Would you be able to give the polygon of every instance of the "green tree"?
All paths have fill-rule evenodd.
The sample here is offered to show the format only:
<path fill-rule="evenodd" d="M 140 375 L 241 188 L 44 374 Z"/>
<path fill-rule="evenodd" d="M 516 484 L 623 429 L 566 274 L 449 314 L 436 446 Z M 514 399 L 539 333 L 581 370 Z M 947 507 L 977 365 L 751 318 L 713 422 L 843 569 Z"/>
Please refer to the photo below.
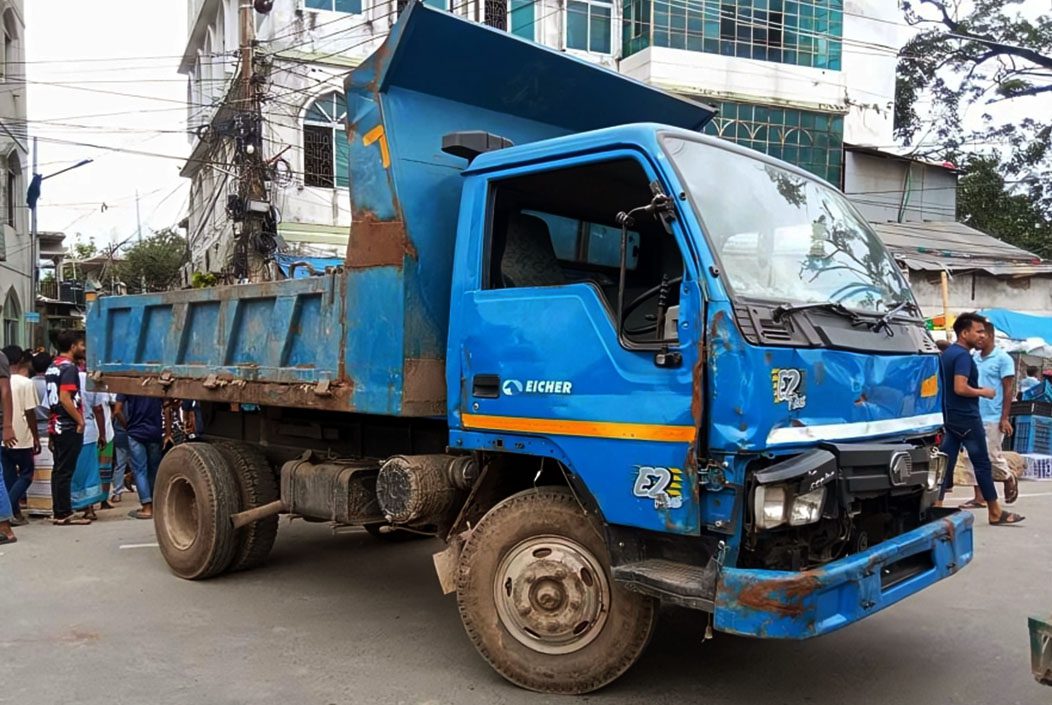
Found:
<path fill-rule="evenodd" d="M 1003 240 L 1047 259 L 1052 259 L 1052 221 L 1037 202 L 1026 191 L 1014 192 L 1001 173 L 1001 166 L 995 157 L 976 155 L 967 159 L 962 168 L 964 174 L 959 181 L 957 196 L 957 216 L 959 220 L 982 231 L 996 235 Z"/>
<path fill-rule="evenodd" d="M 1052 13 L 1028 18 L 1020 0 L 975 0 L 966 4 L 953 0 L 902 0 L 907 21 L 919 30 L 899 54 L 895 101 L 895 135 L 909 144 L 917 141 L 916 155 L 964 163 L 974 154 L 987 154 L 983 161 L 971 163 L 977 171 L 972 187 L 984 186 L 976 192 L 965 193 L 961 211 L 979 227 L 1049 257 L 1048 229 L 1037 228 L 1034 235 L 1021 234 L 1021 222 L 1034 218 L 1033 207 L 1045 224 L 1052 215 L 1052 112 L 1033 99 L 1052 94 Z M 990 105 L 1007 100 L 1027 105 L 1030 117 L 1008 124 L 998 124 L 989 113 Z M 979 208 L 984 199 L 992 199 L 1011 210 L 1003 218 Z M 965 115 L 982 109 L 982 122 L 977 127 L 965 125 Z M 1000 193 L 995 192 L 995 173 L 1003 174 Z"/>
<path fill-rule="evenodd" d="M 93 236 L 89 237 L 86 241 L 81 241 L 79 233 L 67 252 L 68 256 L 74 260 L 81 260 L 90 258 L 98 254 L 98 250 Z"/>
<path fill-rule="evenodd" d="M 1027 18 L 1020 0 L 975 0 L 967 4 L 953 0 L 901 0 L 906 20 L 919 31 L 901 50 L 897 78 L 895 117 L 896 135 L 908 144 L 919 141 L 919 155 L 962 161 L 967 153 L 979 151 L 998 155 L 996 160 L 1011 190 L 1004 197 L 1026 193 L 1045 214 L 1052 214 L 1052 153 L 1048 147 L 1052 131 L 1052 113 L 1035 102 L 1027 118 L 1010 124 L 997 124 L 988 111 L 991 104 L 1006 101 L 1034 103 L 1034 97 L 1052 93 L 1052 13 Z M 982 110 L 982 123 L 977 129 L 965 126 L 965 113 L 977 109 Z"/>
<path fill-rule="evenodd" d="M 176 286 L 179 281 L 181 267 L 188 261 L 187 241 L 172 229 L 167 228 L 159 231 L 137 243 L 124 252 L 122 258 L 116 268 L 118 278 L 124 282 L 130 293 L 136 293 L 167 290 Z"/>

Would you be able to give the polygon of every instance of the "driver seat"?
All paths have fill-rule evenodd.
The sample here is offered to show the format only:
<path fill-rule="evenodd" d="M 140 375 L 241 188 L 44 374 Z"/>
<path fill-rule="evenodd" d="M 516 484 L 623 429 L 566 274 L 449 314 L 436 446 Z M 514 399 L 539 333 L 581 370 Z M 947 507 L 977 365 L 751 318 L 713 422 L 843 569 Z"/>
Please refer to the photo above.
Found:
<path fill-rule="evenodd" d="M 535 216 L 517 213 L 510 218 L 503 253 L 501 259 L 501 273 L 504 287 L 535 287 L 564 285 L 568 282 L 556 255 L 547 224 L 544 220 Z"/>

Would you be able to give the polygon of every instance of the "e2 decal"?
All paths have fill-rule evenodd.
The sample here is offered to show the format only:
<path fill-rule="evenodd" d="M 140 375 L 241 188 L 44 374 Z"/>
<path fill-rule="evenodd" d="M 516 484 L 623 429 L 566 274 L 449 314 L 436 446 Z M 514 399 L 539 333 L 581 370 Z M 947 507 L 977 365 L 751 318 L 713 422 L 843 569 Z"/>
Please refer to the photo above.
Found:
<path fill-rule="evenodd" d="M 785 368 L 783 369 L 773 369 L 771 373 L 774 403 L 787 403 L 789 410 L 794 411 L 806 407 L 806 398 L 803 388 L 804 375 L 802 370 L 794 368 Z"/>
<path fill-rule="evenodd" d="M 637 466 L 637 474 L 633 489 L 634 496 L 653 500 L 655 509 L 677 509 L 681 507 L 683 502 L 682 491 L 682 483 L 683 477 L 681 469 L 652 466 Z"/>

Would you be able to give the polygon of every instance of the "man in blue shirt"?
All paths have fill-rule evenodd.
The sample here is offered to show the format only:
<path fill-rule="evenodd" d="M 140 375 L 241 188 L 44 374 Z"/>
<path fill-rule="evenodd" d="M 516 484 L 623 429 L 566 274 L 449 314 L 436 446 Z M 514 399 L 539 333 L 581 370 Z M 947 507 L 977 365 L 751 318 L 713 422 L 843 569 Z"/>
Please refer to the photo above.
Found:
<path fill-rule="evenodd" d="M 135 479 L 136 490 L 142 507 L 129 513 L 134 519 L 153 519 L 152 492 L 162 454 L 163 424 L 162 398 L 117 394 L 114 416 L 125 429 L 127 434 L 132 468 Z"/>
<path fill-rule="evenodd" d="M 985 325 L 985 334 L 981 350 L 973 354 L 979 373 L 979 387 L 994 389 L 995 395 L 993 399 L 979 398 L 980 414 L 984 427 L 994 480 L 1005 482 L 1005 502 L 1011 505 L 1018 496 L 1018 482 L 1009 467 L 1002 450 L 1004 437 L 1012 435 L 1013 431 L 1009 418 L 1011 403 L 1005 400 L 1012 400 L 1016 371 L 1014 362 L 1006 352 L 995 345 L 996 329 L 989 320 Z M 976 487 L 975 498 L 962 506 L 966 508 L 985 508 L 978 487 Z"/>
<path fill-rule="evenodd" d="M 939 499 L 952 487 L 955 466 L 962 445 L 968 452 L 979 489 L 988 509 L 989 522 L 993 525 L 1017 524 L 1025 518 L 1001 508 L 993 481 L 992 470 L 979 403 L 980 399 L 995 399 L 997 392 L 991 388 L 979 386 L 979 371 L 970 351 L 984 348 L 986 333 L 986 319 L 974 313 L 963 313 L 953 323 L 957 341 L 941 355 L 941 379 L 944 395 L 945 433 L 941 449 L 948 457 L 948 465 Z"/>

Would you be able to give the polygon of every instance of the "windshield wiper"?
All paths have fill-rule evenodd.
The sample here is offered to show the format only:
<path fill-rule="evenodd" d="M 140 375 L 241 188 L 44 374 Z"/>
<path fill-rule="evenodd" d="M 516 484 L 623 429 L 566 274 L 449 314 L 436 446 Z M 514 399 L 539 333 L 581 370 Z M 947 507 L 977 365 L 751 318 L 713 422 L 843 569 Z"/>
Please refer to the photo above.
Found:
<path fill-rule="evenodd" d="M 891 320 L 899 313 L 907 309 L 917 314 L 921 313 L 919 307 L 911 301 L 907 299 L 902 301 L 887 311 L 878 319 L 869 324 L 872 331 L 877 332 L 884 330 L 890 338 L 894 336 L 894 331 L 890 326 Z"/>
<path fill-rule="evenodd" d="M 871 323 L 857 313 L 849 309 L 842 304 L 834 302 L 815 302 L 811 303 L 794 304 L 786 303 L 777 306 L 772 313 L 772 319 L 777 323 L 785 317 L 797 312 L 808 310 L 821 310 L 831 312 L 849 318 L 852 326 L 861 326 Z"/>

